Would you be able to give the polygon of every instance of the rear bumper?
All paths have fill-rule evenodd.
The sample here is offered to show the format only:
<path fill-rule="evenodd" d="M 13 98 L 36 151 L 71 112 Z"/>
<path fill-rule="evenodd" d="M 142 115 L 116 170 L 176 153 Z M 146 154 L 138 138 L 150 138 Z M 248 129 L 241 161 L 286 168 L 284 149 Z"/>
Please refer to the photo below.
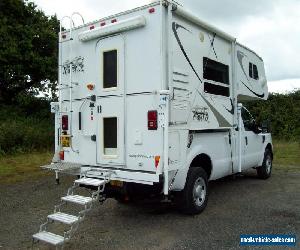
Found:
<path fill-rule="evenodd" d="M 63 162 L 55 163 L 49 165 L 41 166 L 41 168 L 69 175 L 86 175 L 87 177 L 103 179 L 104 178 L 108 178 L 111 180 L 117 180 L 132 183 L 137 183 L 149 185 L 153 185 L 155 183 L 159 183 L 161 179 L 161 174 L 153 172 L 147 172 L 135 171 L 126 169 L 112 168 L 106 168 L 94 166 L 89 166 L 78 164 Z"/>
<path fill-rule="evenodd" d="M 103 178 L 108 171 L 110 174 L 110 180 L 117 180 L 132 183 L 137 183 L 151 185 L 160 181 L 160 175 L 156 173 L 151 173 L 135 171 L 128 170 L 122 169 L 110 169 L 98 167 L 83 166 L 81 169 L 82 173 L 87 173 L 86 175 L 87 177 L 96 178 Z"/>

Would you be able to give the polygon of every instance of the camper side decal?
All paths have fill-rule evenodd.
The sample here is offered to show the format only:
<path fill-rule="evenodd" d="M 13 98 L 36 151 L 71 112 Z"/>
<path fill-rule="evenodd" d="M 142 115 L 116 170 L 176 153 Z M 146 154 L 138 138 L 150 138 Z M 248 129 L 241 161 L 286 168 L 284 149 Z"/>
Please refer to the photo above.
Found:
<path fill-rule="evenodd" d="M 62 66 L 63 68 L 63 74 L 65 75 L 70 74 L 70 68 L 72 68 L 72 73 L 84 72 L 84 57 L 78 56 L 80 57 L 75 57 L 71 62 L 68 60 L 64 62 Z"/>
<path fill-rule="evenodd" d="M 203 83 L 203 82 L 192 63 L 179 37 L 178 32 L 179 29 L 183 29 L 192 34 L 192 32 L 186 28 L 179 24 L 173 21 L 172 25 L 172 29 L 177 42 L 185 58 L 189 64 L 194 73 L 201 83 Z M 202 94 L 197 88 L 196 90 L 197 92 L 202 98 L 213 113 L 217 120 L 220 126 L 225 127 L 229 127 L 231 126 L 229 122 L 224 118 L 221 113 L 214 108 L 211 104 Z M 205 121 L 207 117 L 207 121 L 209 121 L 209 116 L 206 116 L 206 113 L 201 111 L 201 112 L 194 110 L 193 115 L 194 113 L 193 119 L 196 119 L 200 121 Z M 211 39 L 210 42 L 211 46 L 214 46 L 214 39 Z"/>
<path fill-rule="evenodd" d="M 240 66 L 244 74 L 245 75 L 248 82 L 249 84 L 250 82 L 248 76 L 243 65 L 243 60 L 245 56 L 246 58 L 246 56 L 243 52 L 239 51 L 237 51 L 237 58 Z M 265 96 L 264 92 L 263 94 L 259 94 L 254 91 L 246 84 L 242 81 L 241 82 L 251 93 L 260 98 L 264 98 Z"/>
<path fill-rule="evenodd" d="M 197 120 L 196 119 L 201 122 L 207 122 L 209 121 L 209 117 L 208 108 L 206 107 L 198 107 L 200 108 L 195 108 L 192 110 L 193 114 L 193 120 Z"/>

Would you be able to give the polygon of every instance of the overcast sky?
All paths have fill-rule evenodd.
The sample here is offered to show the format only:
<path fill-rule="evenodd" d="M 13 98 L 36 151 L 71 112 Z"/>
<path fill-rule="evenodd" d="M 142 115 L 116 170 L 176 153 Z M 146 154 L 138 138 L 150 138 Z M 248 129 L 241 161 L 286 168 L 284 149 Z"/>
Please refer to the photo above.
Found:
<path fill-rule="evenodd" d="M 295 88 L 300 88 L 300 0 L 253 0 L 249 1 L 239 0 L 176 0 L 182 5 L 196 14 L 202 19 L 214 25 L 232 35 L 236 37 L 240 43 L 244 44 L 257 52 L 264 59 L 270 92 L 284 92 L 293 90 Z M 76 11 L 80 12 L 84 17 L 86 22 L 91 21 L 125 10 L 139 6 L 152 1 L 150 0 L 44 0 L 34 0 L 40 9 L 44 10 L 47 15 L 57 14 L 58 18 Z"/>

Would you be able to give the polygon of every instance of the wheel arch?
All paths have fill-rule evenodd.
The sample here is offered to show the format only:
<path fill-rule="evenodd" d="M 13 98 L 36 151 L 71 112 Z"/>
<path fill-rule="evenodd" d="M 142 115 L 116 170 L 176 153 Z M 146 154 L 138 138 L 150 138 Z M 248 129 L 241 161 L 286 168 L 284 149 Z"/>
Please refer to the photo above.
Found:
<path fill-rule="evenodd" d="M 273 149 L 273 147 L 271 143 L 268 143 L 265 149 L 266 151 L 267 149 L 270 150 L 272 158 L 272 161 L 274 156 Z"/>
<path fill-rule="evenodd" d="M 191 168 L 198 167 L 202 167 L 207 174 L 208 178 L 209 179 L 210 179 L 212 172 L 213 167 L 211 157 L 204 153 L 201 153 L 194 157 L 194 158 L 191 162 L 189 167 Z"/>

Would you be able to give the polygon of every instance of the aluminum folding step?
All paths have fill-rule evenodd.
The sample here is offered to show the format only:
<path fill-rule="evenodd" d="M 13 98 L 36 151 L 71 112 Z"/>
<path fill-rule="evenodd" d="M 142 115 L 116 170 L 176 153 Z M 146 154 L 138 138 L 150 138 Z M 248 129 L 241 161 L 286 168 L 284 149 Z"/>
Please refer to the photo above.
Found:
<path fill-rule="evenodd" d="M 64 201 L 77 204 L 82 205 L 86 205 L 94 201 L 93 200 L 91 197 L 87 197 L 78 195 L 69 195 L 67 196 L 60 198 Z"/>
<path fill-rule="evenodd" d="M 33 235 L 33 238 L 38 241 L 41 241 L 54 245 L 54 246 L 61 245 L 63 244 L 65 240 L 64 237 L 55 234 L 50 232 L 44 231 L 38 233 Z"/>
<path fill-rule="evenodd" d="M 98 179 L 88 178 L 84 177 L 86 178 L 82 178 L 74 181 L 76 182 L 74 183 L 78 184 L 90 186 L 98 187 L 105 184 L 105 180 Z"/>
<path fill-rule="evenodd" d="M 76 216 L 64 213 L 58 212 L 50 215 L 48 215 L 48 218 L 54 221 L 60 222 L 68 225 L 71 225 L 79 221 L 79 218 Z"/>

